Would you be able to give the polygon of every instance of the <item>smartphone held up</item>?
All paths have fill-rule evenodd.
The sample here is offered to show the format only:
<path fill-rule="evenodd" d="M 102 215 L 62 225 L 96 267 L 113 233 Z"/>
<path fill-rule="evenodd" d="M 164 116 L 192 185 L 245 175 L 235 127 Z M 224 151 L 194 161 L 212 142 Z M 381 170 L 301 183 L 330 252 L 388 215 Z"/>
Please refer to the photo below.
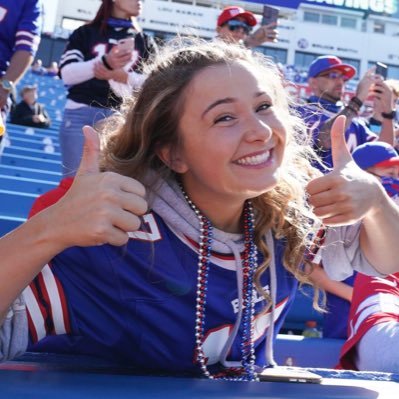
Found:
<path fill-rule="evenodd" d="M 117 47 L 119 51 L 121 51 L 132 52 L 134 49 L 134 38 L 123 38 L 125 39 L 120 39 L 117 44 Z"/>
<path fill-rule="evenodd" d="M 279 10 L 277 8 L 266 5 L 264 5 L 263 8 L 262 18 L 261 25 L 268 25 L 272 23 L 277 24 L 277 22 L 279 14 Z"/>
<path fill-rule="evenodd" d="M 381 62 L 377 62 L 376 65 L 375 73 L 376 75 L 380 75 L 384 80 L 387 78 L 388 70 L 388 66 Z"/>

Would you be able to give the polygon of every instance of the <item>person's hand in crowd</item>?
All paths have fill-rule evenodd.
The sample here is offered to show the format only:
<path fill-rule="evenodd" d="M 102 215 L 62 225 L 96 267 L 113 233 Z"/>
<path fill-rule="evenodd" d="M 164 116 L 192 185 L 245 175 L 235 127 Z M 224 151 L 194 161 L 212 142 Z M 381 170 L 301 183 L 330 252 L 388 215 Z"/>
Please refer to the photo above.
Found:
<path fill-rule="evenodd" d="M 141 224 L 140 216 L 147 211 L 147 203 L 145 199 L 145 188 L 141 183 L 134 179 L 111 172 L 99 172 L 99 158 L 100 146 L 98 134 L 93 128 L 86 125 L 83 129 L 85 137 L 85 142 L 81 164 L 77 174 L 71 187 L 64 197 L 51 207 L 47 208 L 48 217 L 53 227 L 53 238 L 57 241 L 60 250 L 76 245 L 85 246 L 100 245 L 106 243 L 119 246 L 124 244 L 129 240 L 128 232 L 137 230 Z"/>
<path fill-rule="evenodd" d="M 107 69 L 101 61 L 97 61 L 94 65 L 93 70 L 95 78 L 99 79 L 100 80 L 108 80 L 112 79 L 112 70 Z"/>
<path fill-rule="evenodd" d="M 394 108 L 394 101 L 392 90 L 387 86 L 385 82 L 380 76 L 376 75 L 375 77 L 375 81 L 372 87 L 374 104 L 374 113 L 381 117 L 381 113 L 390 113 Z"/>
<path fill-rule="evenodd" d="M 322 220 L 325 225 L 334 226 L 351 224 L 362 219 L 371 212 L 378 209 L 382 197 L 386 195 L 383 188 L 375 177 L 359 168 L 354 161 L 347 147 L 345 139 L 344 130 L 346 119 L 344 116 L 339 116 L 334 122 L 331 131 L 331 145 L 334 167 L 332 171 L 324 176 L 313 179 L 308 185 L 307 190 L 309 197 L 309 202 L 313 207 L 314 214 Z"/>
<path fill-rule="evenodd" d="M 274 22 L 267 25 L 260 26 L 257 30 L 248 36 L 245 40 L 245 45 L 248 47 L 256 47 L 261 45 L 266 42 L 278 42 L 278 36 L 277 23 Z"/>
<path fill-rule="evenodd" d="M 113 47 L 112 47 L 111 51 L 104 55 L 107 64 L 113 69 L 117 69 L 122 68 L 132 60 L 133 52 L 133 50 L 131 50 L 124 48 L 120 49 L 117 45 Z"/>
<path fill-rule="evenodd" d="M 372 87 L 375 82 L 377 78 L 375 74 L 375 67 L 373 67 L 368 70 L 360 80 L 357 86 L 356 91 L 356 96 L 360 101 L 364 102 L 371 93 Z"/>
<path fill-rule="evenodd" d="M 33 115 L 32 118 L 33 122 L 38 123 L 46 122 L 44 121 L 46 120 L 44 116 L 45 115 L 40 114 L 38 115 Z"/>
<path fill-rule="evenodd" d="M 117 81 L 117 82 L 126 83 L 128 78 L 128 73 L 121 68 L 116 69 L 112 70 L 107 69 L 101 61 L 99 61 L 94 64 L 94 68 L 93 70 L 95 78 L 99 79 L 100 80 L 112 80 L 110 79 Z"/>

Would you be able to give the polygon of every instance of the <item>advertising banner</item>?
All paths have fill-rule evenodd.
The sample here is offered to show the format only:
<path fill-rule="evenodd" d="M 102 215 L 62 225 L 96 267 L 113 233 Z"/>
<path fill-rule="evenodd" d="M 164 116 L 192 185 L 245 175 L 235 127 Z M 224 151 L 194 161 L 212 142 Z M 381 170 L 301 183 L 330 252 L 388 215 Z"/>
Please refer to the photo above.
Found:
<path fill-rule="evenodd" d="M 303 4 L 324 6 L 328 7 L 350 9 L 350 10 L 361 11 L 372 14 L 383 14 L 387 16 L 398 16 L 398 0 L 266 0 L 247 0 L 248 2 L 262 4 L 267 4 L 273 6 L 277 6 L 297 9 L 301 3 Z"/>

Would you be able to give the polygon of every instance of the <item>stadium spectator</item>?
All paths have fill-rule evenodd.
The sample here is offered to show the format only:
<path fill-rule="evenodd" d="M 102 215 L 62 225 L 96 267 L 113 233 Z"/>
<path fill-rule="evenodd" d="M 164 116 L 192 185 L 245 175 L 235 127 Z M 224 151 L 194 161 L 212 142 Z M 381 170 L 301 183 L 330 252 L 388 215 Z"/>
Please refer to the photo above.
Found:
<path fill-rule="evenodd" d="M 276 29 L 276 24 L 272 23 L 267 25 L 261 26 L 253 33 L 251 33 L 252 28 L 257 24 L 257 21 L 254 14 L 245 10 L 241 7 L 235 6 L 230 6 L 223 9 L 223 10 L 218 17 L 216 30 L 218 38 L 226 42 L 233 43 L 241 43 L 250 48 L 258 46 L 266 42 L 277 42 L 278 33 Z"/>
<path fill-rule="evenodd" d="M 38 75 L 45 75 L 47 72 L 46 68 L 43 66 L 42 61 L 41 59 L 36 59 L 33 63 L 31 67 L 31 72 Z"/>
<path fill-rule="evenodd" d="M 2 17 L 0 25 L 0 108 L 3 120 L 6 121 L 9 112 L 15 96 L 14 89 L 17 82 L 21 79 L 32 62 L 40 41 L 41 17 L 41 13 L 42 7 L 41 0 L 0 0 L 0 7 L 2 11 Z M 0 155 L 2 149 L 0 143 Z M 1 141 L 4 136 L 0 136 Z"/>
<path fill-rule="evenodd" d="M 394 373 L 399 373 L 399 360 L 397 355 L 399 331 L 399 273 L 389 275 L 384 278 L 371 277 L 359 273 L 354 282 L 352 303 L 349 316 L 348 333 L 348 338 L 343 346 L 340 357 L 340 366 L 345 369 L 368 371 L 374 371 Z"/>
<path fill-rule="evenodd" d="M 142 72 L 142 65 L 156 49 L 154 41 L 139 29 L 136 18 L 141 13 L 141 2 L 137 0 L 128 1 L 122 0 L 103 0 L 92 22 L 82 26 L 73 32 L 60 61 L 60 74 L 68 89 L 67 100 L 60 132 L 60 142 L 62 157 L 63 177 L 72 176 L 76 173 L 82 153 L 83 143 L 82 126 L 87 125 L 93 125 L 113 112 L 120 106 L 122 100 L 121 95 L 128 93 L 130 95 L 133 89 L 139 87 L 145 78 Z M 119 44 L 122 39 L 126 40 L 124 44 Z"/>
<path fill-rule="evenodd" d="M 383 279 L 370 277 L 359 273 L 354 281 L 352 304 L 350 309 L 348 329 L 348 338 L 342 349 L 340 363 L 343 368 L 351 369 L 399 373 L 399 359 L 397 355 L 397 346 L 399 335 L 399 273 L 390 275 Z M 379 142 L 374 142 L 359 146 L 353 153 L 354 160 L 360 167 L 377 177 L 381 182 L 392 199 L 397 203 L 399 202 L 399 157 L 393 147 L 385 143 Z"/>
<path fill-rule="evenodd" d="M 49 76 L 58 76 L 59 70 L 58 63 L 55 61 L 54 60 L 46 70 L 46 74 Z"/>
<path fill-rule="evenodd" d="M 353 293 L 353 287 L 357 275 L 356 273 L 343 281 L 337 281 L 331 280 L 322 268 L 318 265 L 314 265 L 314 269 L 310 275 L 312 281 L 327 292 L 327 312 L 324 316 L 323 329 L 323 336 L 327 338 L 339 338 L 344 339 L 348 338 L 348 319 Z M 384 187 L 387 193 L 393 200 L 399 204 L 399 158 L 394 148 L 387 143 L 374 141 L 374 142 L 366 143 L 359 146 L 353 151 L 352 156 L 359 167 L 376 176 Z M 360 278 L 364 283 L 364 277 Z"/>
<path fill-rule="evenodd" d="M 353 153 L 353 158 L 359 167 L 378 178 L 390 197 L 395 201 L 399 201 L 398 193 L 399 191 L 399 156 L 395 149 L 389 144 L 381 142 L 373 142 L 364 144 L 355 149 Z"/>
<path fill-rule="evenodd" d="M 220 377 L 250 380 L 255 379 L 255 363 L 261 366 L 273 363 L 272 342 L 280 325 L 294 296 L 297 283 L 294 276 L 302 280 L 302 260 L 316 219 L 305 202 L 308 197 L 319 220 L 332 225 L 360 222 L 353 226 L 326 230 L 326 240 L 338 243 L 322 249 L 330 253 L 335 271 L 345 274 L 352 271 L 352 264 L 364 271 L 376 273 L 368 259 L 384 273 L 397 270 L 398 246 L 394 245 L 399 227 L 399 214 L 377 181 L 355 166 L 348 151 L 342 151 L 344 118 L 338 118 L 332 129 L 332 140 L 335 168 L 330 175 L 321 176 L 303 155 L 305 148 L 296 141 L 295 133 L 303 125 L 291 114 L 278 69 L 269 60 L 239 47 L 215 41 L 181 48 L 168 48 L 148 70 L 148 77 L 134 102 L 105 126 L 103 157 L 98 159 L 99 140 L 92 128 L 85 129 L 88 139 L 80 170 L 67 194 L 53 206 L 33 217 L 30 222 L 47 227 L 38 234 L 13 242 L 10 236 L 0 242 L 0 314 L 5 315 L 9 305 L 34 275 L 40 274 L 24 293 L 29 315 L 30 337 L 28 342 L 28 317 L 22 301 L 10 309 L 0 333 L 2 356 L 10 356 L 10 342 L 14 354 L 25 349 L 91 355 L 114 360 L 143 370 L 201 372 L 208 377 L 219 371 L 228 371 Z M 39 261 L 45 262 L 61 251 L 43 270 Z M 33 312 L 35 304 L 44 312 Z M 45 289 L 49 282 L 54 290 Z"/>
<path fill-rule="evenodd" d="M 346 141 L 351 152 L 359 145 L 379 138 L 367 128 L 366 122 L 357 117 L 359 110 L 366 98 L 372 95 L 376 109 L 391 113 L 394 101 L 388 85 L 379 77 L 374 76 L 373 70 L 368 71 L 358 84 L 355 97 L 344 108 L 342 101 L 346 82 L 357 73 L 353 66 L 344 63 L 336 56 L 322 56 L 317 58 L 311 63 L 308 73 L 309 85 L 314 94 L 308 99 L 307 104 L 298 108 L 299 112 L 304 118 L 315 148 L 325 164 L 317 166 L 324 172 L 328 171 L 333 165 L 330 146 L 330 129 L 333 122 L 338 115 L 343 115 L 347 116 L 346 133 Z M 347 326 L 353 283 L 356 275 L 349 276 L 341 281 L 332 281 L 322 267 L 323 259 L 320 265 L 315 265 L 310 276 L 312 281 L 326 291 L 326 313 L 324 314 L 323 335 L 328 338 L 338 338 L 345 339 L 347 335 Z M 384 130 L 379 139 L 393 142 L 393 124 L 391 119 L 383 118 Z"/>
<path fill-rule="evenodd" d="M 384 114 L 385 118 L 384 118 L 383 114 L 383 110 L 380 108 L 384 105 L 379 101 L 373 101 L 372 110 L 372 114 L 368 120 L 368 126 L 375 134 L 380 135 L 383 122 L 386 118 L 387 116 L 393 119 L 394 122 L 395 136 L 396 139 L 398 127 L 399 128 L 397 119 L 396 108 L 397 101 L 399 97 L 399 80 L 390 79 L 385 81 L 385 83 L 392 92 L 392 112 L 388 115 Z M 380 96 L 387 95 L 384 93 L 376 93 Z"/>
<path fill-rule="evenodd" d="M 41 128 L 48 128 L 51 124 L 51 120 L 45 108 L 44 104 L 39 103 L 37 100 L 38 99 L 37 86 L 33 85 L 27 85 L 22 88 L 21 93 L 21 97 L 22 99 L 11 112 L 11 122 L 15 124 Z"/>
<path fill-rule="evenodd" d="M 356 74 L 356 70 L 353 66 L 344 63 L 337 57 L 328 55 L 317 57 L 311 64 L 308 71 L 308 84 L 313 93 L 305 105 L 298 107 L 299 112 L 307 124 L 309 135 L 313 141 L 315 149 L 323 160 L 327 168 L 332 166 L 330 132 L 331 126 L 336 117 L 340 115 L 345 115 L 347 119 L 346 126 L 346 141 L 351 151 L 359 145 L 369 141 L 376 140 L 378 137 L 368 129 L 364 121 L 358 117 L 359 110 L 369 94 L 373 94 L 376 106 L 380 106 L 383 115 L 391 115 L 393 107 L 392 100 L 392 93 L 381 77 L 374 74 L 374 68 L 366 72 L 357 86 L 355 95 L 345 107 L 342 102 L 346 82 Z M 392 145 L 394 135 L 392 119 L 385 117 L 379 139 Z M 379 95 L 384 92 L 384 96 Z"/>

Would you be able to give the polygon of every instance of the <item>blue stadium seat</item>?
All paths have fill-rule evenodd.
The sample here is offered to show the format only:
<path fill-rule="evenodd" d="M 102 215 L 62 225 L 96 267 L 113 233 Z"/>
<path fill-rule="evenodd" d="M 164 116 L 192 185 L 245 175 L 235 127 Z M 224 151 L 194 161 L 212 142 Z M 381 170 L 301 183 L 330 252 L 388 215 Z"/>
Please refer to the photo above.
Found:
<path fill-rule="evenodd" d="M 323 324 L 323 313 L 316 311 L 313 307 L 313 288 L 308 285 L 304 285 L 301 289 L 297 291 L 296 295 L 295 300 L 290 309 L 285 320 L 282 330 L 284 332 L 292 331 L 300 334 L 305 328 L 306 321 L 312 320 L 316 321 L 319 328 L 321 328 Z"/>
<path fill-rule="evenodd" d="M 329 368 L 335 368 L 338 363 L 340 351 L 345 341 L 340 339 L 316 338 L 308 338 L 297 335 L 292 335 L 278 334 L 274 348 L 275 360 L 280 365 L 290 365 L 302 367 Z"/>

